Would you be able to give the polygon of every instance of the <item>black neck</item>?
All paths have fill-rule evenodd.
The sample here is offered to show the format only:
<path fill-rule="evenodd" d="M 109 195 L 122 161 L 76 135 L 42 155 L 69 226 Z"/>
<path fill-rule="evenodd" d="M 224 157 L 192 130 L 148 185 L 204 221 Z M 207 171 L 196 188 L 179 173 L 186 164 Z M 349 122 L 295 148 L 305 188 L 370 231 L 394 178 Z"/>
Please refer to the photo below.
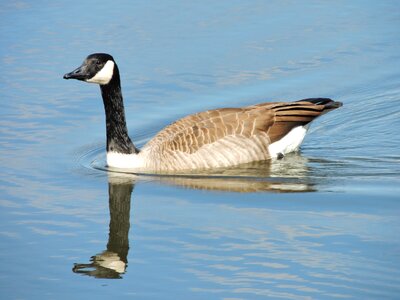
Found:
<path fill-rule="evenodd" d="M 139 151 L 134 145 L 129 137 L 126 122 L 123 101 L 120 82 L 120 78 L 117 66 L 115 65 L 113 77 L 107 85 L 100 85 L 104 105 L 106 118 L 107 148 L 107 152 L 116 152 L 126 154 L 138 153 Z"/>

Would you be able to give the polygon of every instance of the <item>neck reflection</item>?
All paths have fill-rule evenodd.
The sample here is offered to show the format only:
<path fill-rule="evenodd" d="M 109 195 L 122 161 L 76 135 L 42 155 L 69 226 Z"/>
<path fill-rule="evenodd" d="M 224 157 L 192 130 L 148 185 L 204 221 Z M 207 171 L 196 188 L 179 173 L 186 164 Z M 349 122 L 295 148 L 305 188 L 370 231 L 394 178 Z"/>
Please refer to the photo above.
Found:
<path fill-rule="evenodd" d="M 91 257 L 90 262 L 86 264 L 82 263 L 75 263 L 72 270 L 75 273 L 101 278 L 117 279 L 122 277 L 127 268 L 128 261 L 129 241 L 130 217 L 131 196 L 134 185 L 134 181 L 132 177 L 121 177 L 110 174 L 108 186 L 109 196 L 110 224 L 109 222 L 109 239 L 105 250 Z"/>

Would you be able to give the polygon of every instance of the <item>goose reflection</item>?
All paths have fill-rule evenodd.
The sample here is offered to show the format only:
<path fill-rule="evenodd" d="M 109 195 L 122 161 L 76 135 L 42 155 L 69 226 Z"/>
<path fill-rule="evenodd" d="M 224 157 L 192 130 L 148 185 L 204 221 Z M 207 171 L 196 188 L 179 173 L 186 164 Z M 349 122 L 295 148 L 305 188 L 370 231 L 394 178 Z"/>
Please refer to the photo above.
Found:
<path fill-rule="evenodd" d="M 117 279 L 122 277 L 126 270 L 128 261 L 129 241 L 128 237 L 130 226 L 130 214 L 131 196 L 134 185 L 134 177 L 130 176 L 121 177 L 110 173 L 108 186 L 109 188 L 109 208 L 110 212 L 109 237 L 106 249 L 102 252 L 91 257 L 91 262 L 86 264 L 80 263 L 74 264 L 73 271 L 75 273 L 91 276 L 98 278 L 104 278 Z"/>
<path fill-rule="evenodd" d="M 147 179 L 165 184 L 179 186 L 184 188 L 248 193 L 248 192 L 309 192 L 316 191 L 315 185 L 312 181 L 311 171 L 309 165 L 310 160 L 297 154 L 287 156 L 281 160 L 272 162 L 268 161 L 245 164 L 233 168 L 223 169 L 217 169 L 212 171 L 181 174 L 157 176 L 148 175 L 139 177 L 135 174 L 115 172 L 109 169 L 108 176 L 109 206 L 110 213 L 109 236 L 106 250 L 91 257 L 90 263 L 75 263 L 72 272 L 99 278 L 121 278 L 126 271 L 128 262 L 130 218 L 131 195 L 137 178 Z"/>

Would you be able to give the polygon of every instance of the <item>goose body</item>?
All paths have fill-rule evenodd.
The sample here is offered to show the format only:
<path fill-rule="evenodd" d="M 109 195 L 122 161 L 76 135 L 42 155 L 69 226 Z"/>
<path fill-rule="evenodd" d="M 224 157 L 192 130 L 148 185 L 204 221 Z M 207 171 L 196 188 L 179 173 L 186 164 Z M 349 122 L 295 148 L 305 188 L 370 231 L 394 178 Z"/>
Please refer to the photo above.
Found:
<path fill-rule="evenodd" d="M 292 102 L 278 102 L 262 103 L 240 108 L 225 108 L 206 111 L 187 116 L 169 125 L 162 130 L 140 150 L 135 147 L 128 134 L 121 90 L 119 70 L 111 55 L 100 53 L 88 56 L 80 67 L 73 71 L 64 75 L 64 79 L 76 79 L 100 85 L 106 116 L 107 144 L 107 165 L 111 167 L 135 169 L 142 171 L 164 172 L 224 167 L 255 161 L 279 158 L 288 153 L 298 150 L 305 136 L 310 122 L 319 116 L 342 105 L 341 103 L 327 98 L 313 98 Z"/>

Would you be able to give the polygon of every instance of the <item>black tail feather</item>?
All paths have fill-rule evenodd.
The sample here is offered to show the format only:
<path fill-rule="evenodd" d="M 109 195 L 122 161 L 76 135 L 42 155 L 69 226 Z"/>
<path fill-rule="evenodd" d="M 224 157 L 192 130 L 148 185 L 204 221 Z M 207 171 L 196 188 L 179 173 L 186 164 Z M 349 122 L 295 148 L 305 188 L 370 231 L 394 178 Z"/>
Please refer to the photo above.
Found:
<path fill-rule="evenodd" d="M 331 100 L 333 99 L 327 98 L 306 98 L 308 99 L 303 99 L 295 102 L 310 102 L 317 105 L 324 105 L 327 110 L 335 109 L 340 107 L 344 104 L 342 102 Z"/>

